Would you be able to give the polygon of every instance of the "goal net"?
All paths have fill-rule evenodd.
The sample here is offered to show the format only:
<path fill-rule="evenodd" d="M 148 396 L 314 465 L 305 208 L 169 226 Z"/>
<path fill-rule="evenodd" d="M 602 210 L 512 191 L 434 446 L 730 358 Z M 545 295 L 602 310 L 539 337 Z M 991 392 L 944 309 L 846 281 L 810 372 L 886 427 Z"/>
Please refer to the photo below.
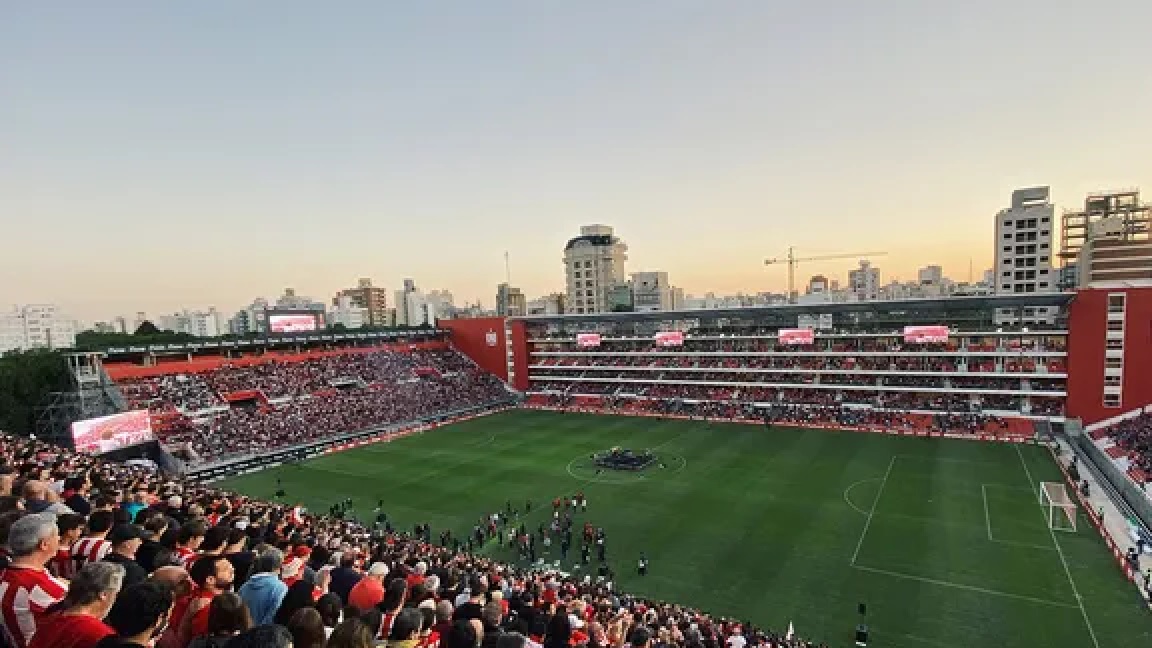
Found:
<path fill-rule="evenodd" d="M 1053 530 L 1072 532 L 1076 532 L 1077 506 L 1067 491 L 1064 483 L 1056 482 L 1041 482 L 1039 495 L 1041 505 L 1045 507 L 1049 528 Z"/>

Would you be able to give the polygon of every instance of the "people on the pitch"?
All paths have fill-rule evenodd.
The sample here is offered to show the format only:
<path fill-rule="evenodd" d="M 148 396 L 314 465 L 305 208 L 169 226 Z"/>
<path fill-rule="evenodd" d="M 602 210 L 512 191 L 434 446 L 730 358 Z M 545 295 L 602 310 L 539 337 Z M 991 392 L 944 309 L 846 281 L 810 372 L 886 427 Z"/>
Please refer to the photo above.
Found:
<path fill-rule="evenodd" d="M 637 575 L 643 576 L 647 574 L 648 568 L 648 559 L 645 553 L 641 552 L 638 562 L 637 569 Z"/>

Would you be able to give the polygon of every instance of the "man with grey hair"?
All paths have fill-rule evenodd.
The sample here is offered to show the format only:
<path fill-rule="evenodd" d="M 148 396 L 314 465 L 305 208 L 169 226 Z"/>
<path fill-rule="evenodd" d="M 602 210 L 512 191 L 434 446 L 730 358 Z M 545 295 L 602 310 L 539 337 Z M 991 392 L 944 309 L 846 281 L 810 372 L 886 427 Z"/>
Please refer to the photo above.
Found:
<path fill-rule="evenodd" d="M 59 546 L 59 532 L 54 513 L 38 513 L 25 516 L 14 522 L 9 532 L 8 547 L 12 554 L 11 565 L 0 574 L 0 592 L 4 593 L 0 601 L 0 620 L 5 637 L 12 648 L 26 648 L 36 632 L 38 618 L 52 605 L 63 599 L 68 589 L 67 582 L 52 577 L 44 566 L 55 556 Z"/>
<path fill-rule="evenodd" d="M 283 564 L 283 554 L 279 549 L 271 548 L 261 553 L 256 559 L 253 567 L 254 573 L 240 589 L 239 594 L 251 613 L 253 625 L 272 624 L 276 613 L 288 590 L 287 586 L 279 577 L 279 572 Z"/>
<path fill-rule="evenodd" d="M 86 564 L 71 581 L 68 593 L 53 612 L 42 618 L 29 648 L 49 648 L 57 646 L 92 646 L 115 631 L 103 622 L 124 584 L 125 570 L 121 565 L 103 561 Z"/>

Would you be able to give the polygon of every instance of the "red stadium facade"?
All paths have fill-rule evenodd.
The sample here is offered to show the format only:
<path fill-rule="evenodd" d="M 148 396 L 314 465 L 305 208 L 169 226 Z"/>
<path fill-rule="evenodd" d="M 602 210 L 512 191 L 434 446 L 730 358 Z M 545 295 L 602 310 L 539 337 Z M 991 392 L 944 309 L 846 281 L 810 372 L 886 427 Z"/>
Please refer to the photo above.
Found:
<path fill-rule="evenodd" d="M 1152 287 L 1122 287 L 1049 295 L 1018 295 L 654 313 L 539 316 L 441 321 L 439 326 L 450 331 L 453 345 L 483 368 L 538 401 L 574 396 L 580 405 L 595 409 L 612 400 L 615 409 L 637 408 L 636 401 L 673 400 L 730 403 L 759 398 L 761 402 L 910 410 L 930 415 L 976 408 L 1002 419 L 1049 420 L 1079 419 L 1085 426 L 1152 404 L 1152 384 L 1144 367 L 1152 366 Z M 1060 312 L 1056 327 L 1007 327 L 994 325 L 998 312 L 1057 306 Z M 948 343 L 934 345 L 921 336 L 932 326 L 948 327 Z M 811 338 L 802 323 L 821 320 L 835 320 L 835 331 L 817 330 Z M 686 333 L 673 341 L 667 333 Z M 906 327 L 921 338 L 909 338 Z"/>
<path fill-rule="evenodd" d="M 1077 292 L 1069 310 L 1069 368 L 1067 410 L 1069 416 L 1081 419 L 1087 425 L 1152 404 L 1152 305 L 1152 287 L 1112 289 L 1088 289 Z M 1119 395 L 1109 398 L 1110 393 Z"/>

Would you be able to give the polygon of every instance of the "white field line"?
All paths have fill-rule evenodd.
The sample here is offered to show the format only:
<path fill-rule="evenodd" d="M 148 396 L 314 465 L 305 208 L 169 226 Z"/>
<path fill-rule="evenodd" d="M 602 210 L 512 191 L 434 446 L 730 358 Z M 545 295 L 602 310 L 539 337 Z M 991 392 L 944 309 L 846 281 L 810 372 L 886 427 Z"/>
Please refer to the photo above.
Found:
<path fill-rule="evenodd" d="M 1066 558 L 1055 534 L 1047 522 L 1047 518 L 1041 506 L 1040 511 L 1057 552 L 1074 596 L 1077 602 L 1093 644 L 1096 648 L 1100 646 L 1092 625 L 1083 603 L 1083 599 L 1079 592 L 1073 579 Z M 1015 445 L 1017 453 L 1031 487 L 1036 488 L 1036 484 L 1032 477 L 1019 446 Z"/>
<path fill-rule="evenodd" d="M 849 565 L 855 565 L 864 541 L 873 519 L 876 509 L 885 489 L 889 477 L 898 456 L 893 455 L 884 475 L 872 506 L 869 512 L 866 523 L 862 531 L 854 552 Z"/>

